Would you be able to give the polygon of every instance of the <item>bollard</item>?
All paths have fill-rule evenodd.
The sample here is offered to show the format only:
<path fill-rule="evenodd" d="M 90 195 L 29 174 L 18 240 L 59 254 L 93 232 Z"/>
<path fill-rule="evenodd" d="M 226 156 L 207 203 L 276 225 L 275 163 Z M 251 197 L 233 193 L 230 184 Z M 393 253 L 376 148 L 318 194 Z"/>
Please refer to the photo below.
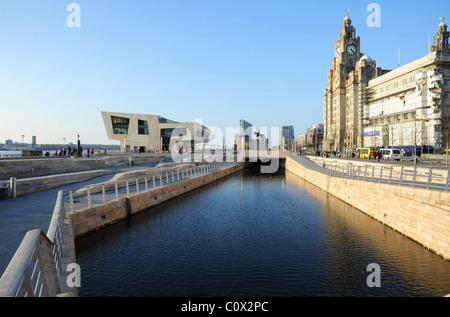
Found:
<path fill-rule="evenodd" d="M 11 177 L 10 180 L 10 190 L 11 196 L 12 198 L 16 198 L 17 188 L 17 184 L 16 177 Z"/>

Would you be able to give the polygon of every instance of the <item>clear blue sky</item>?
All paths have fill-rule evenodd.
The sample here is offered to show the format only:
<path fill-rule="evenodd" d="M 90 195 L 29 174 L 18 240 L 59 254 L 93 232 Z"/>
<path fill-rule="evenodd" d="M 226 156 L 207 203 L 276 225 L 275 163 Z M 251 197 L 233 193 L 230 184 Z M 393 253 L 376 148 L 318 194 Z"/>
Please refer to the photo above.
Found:
<path fill-rule="evenodd" d="M 305 132 L 307 127 L 323 121 L 323 95 L 338 33 L 347 9 L 361 41 L 361 51 L 376 60 L 378 67 L 391 70 L 397 66 L 400 47 L 402 65 L 428 54 L 428 36 L 433 37 L 440 22 L 437 18 L 447 15 L 450 22 L 450 4 L 449 0 L 410 1 L 362 1 L 238 0 L 77 0 L 1 0 L 0 8 L 0 144 L 9 139 L 20 142 L 22 133 L 28 143 L 35 134 L 38 143 L 76 142 L 78 132 L 83 143 L 117 144 L 108 140 L 100 111 L 111 111 L 156 114 L 178 121 L 191 122 L 200 118 L 204 125 L 222 128 L 238 126 L 238 119 L 244 119 L 259 127 L 294 126 L 296 136 Z M 81 28 L 69 28 L 65 22 L 70 13 L 65 10 L 70 2 L 79 3 L 81 10 Z M 381 28 L 367 27 L 367 6 L 374 2 L 381 6 Z"/>

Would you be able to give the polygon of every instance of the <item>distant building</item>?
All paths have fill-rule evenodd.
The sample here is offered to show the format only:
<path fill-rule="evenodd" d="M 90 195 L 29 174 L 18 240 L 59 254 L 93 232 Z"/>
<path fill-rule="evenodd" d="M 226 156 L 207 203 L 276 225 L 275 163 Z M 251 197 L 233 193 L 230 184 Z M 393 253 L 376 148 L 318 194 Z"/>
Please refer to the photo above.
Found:
<path fill-rule="evenodd" d="M 164 152 L 168 151 L 185 152 L 193 151 L 197 144 L 207 143 L 209 140 L 210 131 L 205 127 L 197 123 L 182 123 L 173 121 L 157 115 L 139 114 L 111 112 L 102 112 L 102 116 L 109 139 L 120 141 L 122 152 Z"/>
<path fill-rule="evenodd" d="M 306 133 L 299 135 L 297 138 L 297 146 L 300 148 L 306 147 L 307 145 L 307 133 Z"/>
<path fill-rule="evenodd" d="M 32 136 L 32 146 L 36 146 L 37 145 L 36 140 L 36 136 Z"/>
<path fill-rule="evenodd" d="M 280 146 L 282 150 L 288 150 L 292 149 L 295 145 L 295 139 L 294 130 L 293 126 L 282 126 L 280 140 Z"/>
<path fill-rule="evenodd" d="M 238 132 L 235 136 L 235 143 L 237 147 L 237 150 L 246 150 L 250 149 L 253 130 L 253 125 L 250 123 L 246 121 L 241 119 L 242 120 L 239 120 Z"/>
<path fill-rule="evenodd" d="M 324 125 L 321 123 L 319 123 L 307 128 L 307 135 L 306 133 L 307 141 L 307 146 L 316 150 L 320 150 L 322 149 L 322 145 L 324 133 Z"/>

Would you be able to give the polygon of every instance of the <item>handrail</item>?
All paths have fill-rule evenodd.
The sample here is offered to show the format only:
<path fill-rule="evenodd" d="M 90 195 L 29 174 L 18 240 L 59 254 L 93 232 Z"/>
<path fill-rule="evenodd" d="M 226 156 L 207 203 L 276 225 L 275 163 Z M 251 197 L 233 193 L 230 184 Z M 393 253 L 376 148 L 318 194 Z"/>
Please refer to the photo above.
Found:
<path fill-rule="evenodd" d="M 60 275 L 61 271 L 61 258 L 63 254 L 62 246 L 64 242 L 63 228 L 65 216 L 65 208 L 63 198 L 63 191 L 59 191 L 57 197 L 53 213 L 47 234 L 47 236 L 53 244 L 52 251 L 54 265 L 58 276 Z"/>
<path fill-rule="evenodd" d="M 52 258 L 51 253 L 52 242 L 43 234 L 41 230 L 37 229 L 27 232 L 22 242 L 0 280 L 0 297 L 31 297 L 56 296 L 60 291 L 59 283 L 54 265 L 48 265 Z"/>
<path fill-rule="evenodd" d="M 450 191 L 450 169 L 446 169 L 434 167 L 424 168 L 419 171 L 417 167 L 399 166 L 397 170 L 392 166 L 377 166 L 373 165 L 355 166 L 350 162 L 345 165 L 339 164 L 328 163 L 324 160 L 320 161 L 314 161 L 302 156 L 290 156 L 297 162 L 308 168 L 330 176 L 346 178 L 374 182 L 381 183 L 385 183 L 402 186 L 407 186 L 420 188 L 424 188 L 428 190 L 442 190 L 446 192 Z"/>

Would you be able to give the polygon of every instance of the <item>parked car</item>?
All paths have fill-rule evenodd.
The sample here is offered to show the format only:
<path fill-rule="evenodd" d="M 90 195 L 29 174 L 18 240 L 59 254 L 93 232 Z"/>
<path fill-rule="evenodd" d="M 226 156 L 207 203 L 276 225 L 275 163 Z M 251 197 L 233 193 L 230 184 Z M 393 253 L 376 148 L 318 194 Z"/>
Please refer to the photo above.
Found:
<path fill-rule="evenodd" d="M 380 149 L 381 155 L 382 153 L 382 158 L 388 160 L 393 160 L 400 161 L 401 157 L 401 153 L 399 149 Z"/>

